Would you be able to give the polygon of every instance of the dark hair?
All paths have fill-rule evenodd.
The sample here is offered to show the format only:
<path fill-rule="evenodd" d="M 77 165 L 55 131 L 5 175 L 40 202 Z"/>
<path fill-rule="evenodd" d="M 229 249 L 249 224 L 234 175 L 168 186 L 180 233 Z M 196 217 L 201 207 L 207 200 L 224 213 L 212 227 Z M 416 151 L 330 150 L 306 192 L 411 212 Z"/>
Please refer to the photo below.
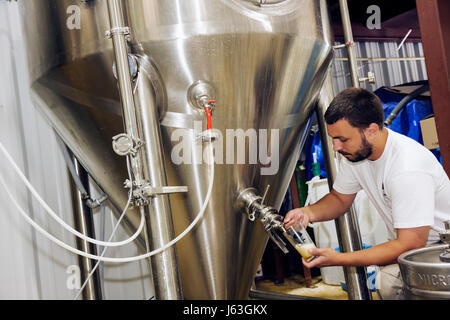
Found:
<path fill-rule="evenodd" d="M 348 88 L 339 93 L 333 100 L 327 110 L 324 116 L 327 124 L 331 125 L 342 119 L 346 120 L 354 127 L 361 129 L 366 129 L 372 123 L 377 124 L 382 131 L 384 124 L 384 113 L 381 101 L 374 93 L 362 88 Z"/>

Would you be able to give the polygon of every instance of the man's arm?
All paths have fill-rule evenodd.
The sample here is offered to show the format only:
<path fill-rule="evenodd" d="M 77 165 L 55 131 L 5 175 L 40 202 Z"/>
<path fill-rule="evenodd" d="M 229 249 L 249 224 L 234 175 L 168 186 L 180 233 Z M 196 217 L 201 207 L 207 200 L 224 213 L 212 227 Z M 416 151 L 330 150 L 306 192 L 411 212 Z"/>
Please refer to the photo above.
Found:
<path fill-rule="evenodd" d="M 363 250 L 345 253 L 340 253 L 330 248 L 320 249 L 313 249 L 309 251 L 317 257 L 309 263 L 303 260 L 303 262 L 307 268 L 341 265 L 339 266 L 359 266 L 382 265 L 397 263 L 398 256 L 407 251 L 423 247 L 425 246 L 428 238 L 430 226 L 424 226 L 415 228 L 397 229 L 397 239 Z"/>
<path fill-rule="evenodd" d="M 295 223 L 300 221 L 303 223 L 326 221 L 335 219 L 347 212 L 356 196 L 356 194 L 342 194 L 333 189 L 332 189 L 330 193 L 326 195 L 316 203 L 307 207 L 294 209 L 288 212 L 284 220 L 286 229 L 290 227 Z"/>

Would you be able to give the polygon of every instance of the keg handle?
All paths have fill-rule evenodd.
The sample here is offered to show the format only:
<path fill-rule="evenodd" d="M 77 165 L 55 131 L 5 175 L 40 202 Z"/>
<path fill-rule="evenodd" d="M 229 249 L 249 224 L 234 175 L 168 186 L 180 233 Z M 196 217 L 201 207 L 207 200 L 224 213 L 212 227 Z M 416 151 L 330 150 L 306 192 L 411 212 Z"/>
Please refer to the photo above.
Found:
<path fill-rule="evenodd" d="M 444 221 L 445 228 L 446 229 L 439 232 L 440 239 L 442 242 L 450 245 L 450 220 L 446 220 L 448 221 Z"/>
<path fill-rule="evenodd" d="M 446 220 L 448 221 L 444 221 L 445 229 L 446 230 L 439 230 L 438 233 L 439 231 L 440 240 L 444 243 L 448 245 L 444 252 L 439 255 L 441 261 L 444 262 L 450 263 L 450 220 Z"/>

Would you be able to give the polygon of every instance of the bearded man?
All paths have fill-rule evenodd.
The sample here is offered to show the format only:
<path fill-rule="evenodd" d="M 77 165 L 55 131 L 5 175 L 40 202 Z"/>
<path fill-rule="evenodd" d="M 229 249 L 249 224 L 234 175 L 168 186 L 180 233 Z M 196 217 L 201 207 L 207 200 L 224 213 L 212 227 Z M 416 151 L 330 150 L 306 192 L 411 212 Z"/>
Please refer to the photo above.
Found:
<path fill-rule="evenodd" d="M 357 88 L 350 88 L 339 93 L 331 103 L 325 114 L 325 119 L 329 136 L 333 139 L 333 149 L 344 157 L 340 162 L 340 167 L 331 192 L 311 206 L 290 210 L 284 220 L 286 229 L 299 222 L 306 226 L 311 222 L 317 222 L 335 219 L 347 212 L 352 204 L 358 191 L 364 190 L 385 223 L 388 231 L 389 241 L 364 250 L 341 253 L 329 248 L 311 249 L 310 253 L 317 257 L 310 262 L 303 261 L 306 267 L 347 266 L 368 266 L 372 265 L 385 266 L 377 275 L 377 287 L 390 288 L 383 292 L 377 291 L 381 299 L 402 299 L 402 284 L 397 259 L 404 252 L 439 242 L 439 235 L 435 230 L 444 229 L 444 221 L 450 220 L 450 181 L 443 168 L 432 153 L 418 142 L 384 127 L 384 114 L 381 102 L 378 97 L 368 90 Z"/>

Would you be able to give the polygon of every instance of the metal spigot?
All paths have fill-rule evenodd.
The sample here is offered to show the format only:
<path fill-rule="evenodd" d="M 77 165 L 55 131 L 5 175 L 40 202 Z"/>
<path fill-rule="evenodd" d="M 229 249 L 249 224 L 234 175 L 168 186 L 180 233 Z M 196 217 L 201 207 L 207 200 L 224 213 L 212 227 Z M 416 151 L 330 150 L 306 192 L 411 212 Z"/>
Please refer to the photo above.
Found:
<path fill-rule="evenodd" d="M 286 246 L 286 244 L 278 234 L 278 232 L 285 232 L 283 225 L 283 217 L 279 215 L 277 210 L 270 206 L 265 205 L 264 201 L 270 186 L 267 186 L 264 197 L 258 196 L 258 191 L 254 188 L 249 188 L 245 189 L 239 193 L 237 200 L 240 207 L 244 207 L 250 221 L 254 221 L 257 219 L 261 222 L 264 228 L 272 240 L 285 254 L 289 252 Z"/>

